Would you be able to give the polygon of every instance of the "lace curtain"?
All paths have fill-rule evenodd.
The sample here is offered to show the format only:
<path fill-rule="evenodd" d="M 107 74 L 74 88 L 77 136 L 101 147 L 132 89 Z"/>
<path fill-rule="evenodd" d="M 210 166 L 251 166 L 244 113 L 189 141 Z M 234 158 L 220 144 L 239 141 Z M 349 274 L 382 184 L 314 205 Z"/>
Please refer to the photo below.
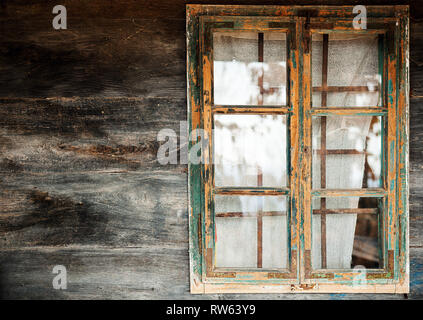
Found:
<path fill-rule="evenodd" d="M 214 119 L 214 154 L 216 186 L 252 187 L 260 185 L 266 187 L 287 187 L 287 117 L 282 115 L 216 115 Z M 286 41 L 284 35 L 272 33 L 264 35 L 263 61 L 259 61 L 257 33 L 222 33 L 214 35 L 214 90 L 215 104 L 238 105 L 254 105 L 259 103 L 265 105 L 286 105 Z M 217 215 L 215 219 L 216 263 L 218 267 L 257 267 L 258 226 L 257 212 L 267 213 L 262 217 L 262 268 L 287 268 L 288 228 L 286 216 L 287 199 L 283 197 L 231 196 L 216 196 L 215 209 Z M 377 37 L 335 36 L 329 37 L 328 86 L 369 86 L 369 92 L 346 92 L 328 93 L 327 106 L 345 107 L 374 106 L 379 104 L 378 80 L 378 48 Z M 367 147 L 372 144 L 372 116 L 327 116 L 326 121 L 326 149 L 351 149 L 363 152 L 356 154 L 326 155 L 326 189 L 347 189 L 362 188 L 366 158 L 365 153 Z M 327 268 L 350 268 L 357 214 L 337 214 L 327 216 L 326 220 Z M 321 268 L 321 236 L 320 215 L 312 215 L 312 268 Z M 322 86 L 322 36 L 318 35 L 313 40 L 312 70 L 314 87 Z M 326 199 L 326 208 L 358 208 L 359 197 Z M 314 117 L 312 123 L 313 151 L 321 149 L 321 117 Z M 314 189 L 320 188 L 320 157 L 317 152 L 313 152 L 312 180 Z M 380 157 L 369 155 L 367 161 L 375 168 L 375 172 L 380 171 Z M 313 96 L 313 107 L 321 107 L 321 93 L 315 92 Z M 313 209 L 320 209 L 320 199 L 313 199 Z M 378 183 L 378 174 L 369 183 L 371 187 Z M 219 213 L 234 213 L 232 217 L 219 217 Z"/>

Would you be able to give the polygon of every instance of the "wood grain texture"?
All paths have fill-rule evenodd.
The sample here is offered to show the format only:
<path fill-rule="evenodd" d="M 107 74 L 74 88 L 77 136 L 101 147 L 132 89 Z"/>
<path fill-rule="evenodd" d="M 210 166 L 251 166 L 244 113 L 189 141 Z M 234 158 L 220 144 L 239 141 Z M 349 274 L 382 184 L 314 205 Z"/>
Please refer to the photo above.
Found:
<path fill-rule="evenodd" d="M 250 294 L 233 294 L 193 295 L 189 294 L 189 268 L 187 247 L 175 248 L 165 248 L 161 246 L 149 246 L 140 248 L 99 248 L 87 247 L 53 248 L 49 247 L 6 250 L 0 251 L 0 294 L 3 299 L 156 299 L 292 299 L 362 299 L 366 300 L 385 299 L 404 299 L 402 295 L 374 294 Z M 423 299 L 423 291 L 420 284 L 423 280 L 423 250 L 419 248 L 411 248 L 411 291 L 408 299 Z M 68 290 L 53 290 L 52 285 L 53 275 L 52 270 L 56 264 L 61 264 L 67 267 L 68 277 Z"/>
<path fill-rule="evenodd" d="M 114 1 L 104 4 L 100 1 L 94 1 L 88 5 L 83 1 L 66 1 L 62 3 L 68 10 L 68 29 L 59 31 L 52 28 L 51 21 L 54 16 L 51 12 L 56 3 L 52 1 L 32 1 L 31 7 L 20 1 L 3 1 L 2 13 L 0 17 L 1 32 L 0 49 L 0 83 L 0 97 L 86 96 L 111 96 L 174 97 L 185 98 L 185 40 L 183 36 L 185 31 L 184 8 L 181 3 L 178 17 L 173 16 L 175 7 L 165 3 L 161 6 L 148 1 Z M 165 18 L 157 16 L 159 12 L 168 12 Z"/>
<path fill-rule="evenodd" d="M 56 31 L 51 28 L 53 1 L 25 0 L 13 0 L 0 2 L 0 297 L 7 299 L 90 299 L 94 298 L 177 299 L 402 299 L 400 295 L 347 294 L 339 295 L 319 294 L 305 295 L 279 294 L 239 295 L 189 295 L 187 172 L 185 165 L 161 165 L 155 160 L 158 148 L 157 133 L 164 128 L 171 128 L 179 135 L 179 121 L 186 121 L 185 2 L 181 0 L 145 1 L 122 0 L 100 1 L 67 0 L 60 2 L 68 9 L 68 30 Z M 411 2 L 410 76 L 411 80 L 410 127 L 410 221 L 411 299 L 423 299 L 423 107 L 423 9 L 417 2 L 395 1 L 396 5 Z M 52 290 L 52 267 L 62 263 L 68 268 L 69 290 Z M 290 1 L 283 4 L 317 4 L 314 0 Z M 350 4 L 355 1 L 319 1 L 319 4 Z M 390 1 L 363 1 L 359 4 L 394 4 Z M 223 4 L 230 1 L 202 1 L 196 3 Z M 280 1 L 264 1 L 260 4 L 280 4 Z M 252 0 L 239 4 L 257 4 Z"/>
<path fill-rule="evenodd" d="M 0 239 L 0 247 L 42 245 L 89 244 L 118 246 L 127 245 L 131 246 L 159 242 L 167 245 L 188 242 L 185 232 L 187 203 L 186 165 L 160 165 L 156 157 L 159 146 L 156 135 L 161 128 L 170 128 L 179 133 L 179 120 L 185 119 L 184 101 L 161 99 L 102 99 L 2 100 L 0 128 L 3 145 L 0 163 L 1 188 L 0 195 L 0 232 L 6 236 Z M 157 214 L 165 211 L 167 215 Z"/>

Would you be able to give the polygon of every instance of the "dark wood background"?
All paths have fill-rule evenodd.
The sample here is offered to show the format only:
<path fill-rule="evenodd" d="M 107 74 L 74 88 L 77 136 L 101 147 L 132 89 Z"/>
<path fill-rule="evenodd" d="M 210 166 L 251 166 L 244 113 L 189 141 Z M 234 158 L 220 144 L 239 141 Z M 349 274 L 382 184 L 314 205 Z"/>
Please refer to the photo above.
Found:
<path fill-rule="evenodd" d="M 0 297 L 24 299 L 89 299 L 93 298 L 176 299 L 220 298 L 313 299 L 403 299 L 403 295 L 325 295 L 321 294 L 305 295 L 227 295 L 191 296 L 189 290 L 187 165 L 161 165 L 155 160 L 158 148 L 157 133 L 165 127 L 179 132 L 179 122 L 186 120 L 186 73 L 185 2 L 181 0 L 63 0 L 59 1 L 25 0 L 0 0 Z M 237 4 L 411 4 L 411 46 L 410 59 L 411 81 L 410 129 L 410 217 L 411 299 L 423 298 L 423 122 L 423 1 L 294 1 L 198 1 L 194 3 Z M 57 4 L 65 5 L 68 13 L 68 29 L 59 31 L 52 29 L 52 8 Z M 68 290 L 52 289 L 53 267 L 59 264 L 66 265 L 68 272 Z"/>

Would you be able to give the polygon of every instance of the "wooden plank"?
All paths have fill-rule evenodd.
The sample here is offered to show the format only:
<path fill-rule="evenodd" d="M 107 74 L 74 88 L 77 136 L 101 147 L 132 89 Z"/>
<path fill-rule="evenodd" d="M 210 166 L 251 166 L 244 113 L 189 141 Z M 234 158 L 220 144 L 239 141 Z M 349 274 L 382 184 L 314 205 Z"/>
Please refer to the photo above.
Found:
<path fill-rule="evenodd" d="M 189 215 L 189 240 L 190 270 L 189 275 L 191 292 L 203 292 L 203 287 L 201 283 L 203 272 L 203 258 L 202 249 L 203 245 L 202 238 L 202 227 L 201 212 L 203 212 L 203 200 L 201 176 L 201 164 L 192 161 L 189 155 L 188 164 L 188 187 L 189 205 L 188 209 Z M 186 11 L 187 75 L 187 106 L 188 134 L 202 127 L 201 107 L 200 76 L 199 64 L 200 58 L 199 45 L 199 18 L 192 14 L 191 10 L 188 6 Z M 200 142 L 202 138 L 197 135 L 192 139 L 188 139 L 188 143 L 189 151 L 195 144 Z"/>
<path fill-rule="evenodd" d="M 411 21 L 410 26 L 410 41 L 411 43 L 409 55 L 410 63 L 410 98 L 423 98 L 423 46 L 421 45 L 423 37 L 423 22 L 420 18 L 419 20 Z M 413 14 L 412 10 L 410 14 Z M 412 118 L 409 119 L 412 120 Z"/>
<path fill-rule="evenodd" d="M 325 214 L 378 214 L 378 209 L 366 208 L 341 208 L 337 209 L 314 209 L 312 213 L 315 214 L 320 214 L 324 211 Z M 254 211 L 245 211 L 241 212 L 225 212 L 215 213 L 215 217 L 221 218 L 236 217 L 251 217 L 258 216 L 258 213 Z M 263 216 L 285 216 L 287 212 L 277 211 L 262 211 L 261 214 Z"/>
<path fill-rule="evenodd" d="M 300 71 L 302 87 L 300 91 L 302 99 L 298 112 L 301 114 L 301 131 L 302 137 L 298 143 L 304 146 L 302 150 L 301 165 L 305 168 L 299 171 L 301 172 L 299 185 L 300 191 L 300 198 L 296 200 L 299 201 L 301 210 L 300 229 L 300 235 L 304 235 L 304 239 L 300 247 L 300 283 L 306 283 L 311 269 L 311 260 L 309 262 L 307 252 L 311 251 L 312 239 L 311 233 L 312 227 L 311 221 L 312 209 L 312 198 L 311 194 L 312 186 L 312 176 L 310 173 L 312 169 L 312 117 L 310 111 L 312 108 L 312 76 L 311 72 L 312 66 L 312 50 L 310 50 L 312 42 L 312 36 L 310 30 L 305 26 L 309 22 L 306 18 L 302 18 L 299 31 L 303 34 L 299 47 L 301 51 L 301 57 L 300 61 L 302 62 Z"/>
<path fill-rule="evenodd" d="M 157 161 L 157 153 L 161 143 L 157 141 L 157 133 L 164 127 L 174 130 L 179 136 L 179 121 L 185 118 L 186 112 L 179 107 L 186 102 L 174 99 L 114 98 L 57 98 L 53 99 L 1 99 L 0 120 L 2 148 L 0 159 L 1 190 L 0 195 L 1 247 L 80 245 L 138 246 L 142 244 L 162 242 L 172 245 L 167 232 L 175 233 L 176 242 L 186 242 L 184 215 L 187 204 L 186 168 L 184 164 L 162 165 Z M 167 209 L 174 215 L 165 218 Z M 167 110 L 173 114 L 167 117 Z M 162 193 L 169 195 L 162 198 Z"/>
<path fill-rule="evenodd" d="M 423 159 L 423 147 L 421 143 L 419 143 L 420 139 L 423 139 L 423 99 L 419 98 L 412 98 L 410 101 L 410 109 L 412 112 L 409 117 L 410 128 L 409 143 L 409 162 L 410 166 L 409 181 L 409 224 L 410 232 L 409 236 L 410 246 L 423 247 L 423 167 L 420 160 Z M 411 68 L 410 70 L 411 74 L 415 68 Z M 412 45 L 411 50 L 414 49 Z"/>
<path fill-rule="evenodd" d="M 213 198 L 214 178 L 214 173 L 212 161 L 213 139 L 212 130 L 213 126 L 212 119 L 211 107 L 213 103 L 213 50 L 210 24 L 207 23 L 203 17 L 199 17 L 199 50 L 200 54 L 199 65 L 201 83 L 201 107 L 202 127 L 207 135 L 208 146 L 206 150 L 202 150 L 203 161 L 201 174 L 202 194 L 204 198 L 204 209 L 201 213 L 202 221 L 202 252 L 204 264 L 202 277 L 203 281 L 208 277 L 212 277 L 214 274 L 213 270 L 214 266 L 214 221 L 212 217 L 214 208 Z"/>
<path fill-rule="evenodd" d="M 257 268 L 262 268 L 262 264 L 263 246 L 263 222 L 262 215 L 259 213 L 257 217 Z"/>
<path fill-rule="evenodd" d="M 135 247 L 143 245 L 161 245 L 165 247 L 174 247 L 187 246 L 188 240 L 186 232 L 188 220 L 187 213 L 187 198 L 186 173 L 162 169 L 158 170 L 150 169 L 142 172 L 96 171 L 53 173 L 22 173 L 1 174 L 0 197 L 0 248 L 79 245 L 84 246 Z"/>
<path fill-rule="evenodd" d="M 378 115 L 386 115 L 388 110 L 380 107 L 322 107 L 320 108 L 313 108 L 309 111 L 313 116 L 317 116 L 340 115 L 350 115 L 354 116 L 367 115 L 377 116 Z"/>
<path fill-rule="evenodd" d="M 313 210 L 313 214 L 323 214 L 321 213 L 328 214 L 377 214 L 379 213 L 378 209 L 368 208 L 345 208 L 343 209 L 315 209 Z"/>
<path fill-rule="evenodd" d="M 226 195 L 246 195 L 269 196 L 286 195 L 289 193 L 289 189 L 285 188 L 279 188 L 257 187 L 217 187 L 213 190 L 215 194 Z"/>
<path fill-rule="evenodd" d="M 215 214 L 215 217 L 219 218 L 242 217 L 251 217 L 258 216 L 259 214 L 258 212 L 254 211 L 244 211 L 242 212 L 220 212 Z M 263 216 L 286 216 L 287 213 L 282 211 L 263 211 L 260 213 Z"/>
<path fill-rule="evenodd" d="M 397 13 L 399 20 L 399 64 L 400 68 L 399 72 L 398 97 L 398 168 L 397 167 L 398 209 L 397 246 L 398 250 L 395 270 L 399 280 L 400 284 L 406 283 L 408 286 L 409 268 L 409 208 L 409 167 L 408 163 L 409 143 L 409 55 L 409 10 L 398 11 Z"/>
<path fill-rule="evenodd" d="M 1 290 L 0 295 L 2 299 L 93 299 L 97 298 L 112 299 L 159 299 L 185 297 L 189 299 L 194 299 L 198 297 L 189 295 L 189 283 L 187 277 L 189 270 L 188 251 L 187 245 L 177 248 L 167 248 L 163 246 L 153 245 L 140 248 L 103 248 L 77 247 L 57 248 L 53 247 L 20 249 L 0 251 Z M 54 265 L 62 265 L 67 268 L 67 290 L 55 290 L 52 286 L 52 281 L 55 276 L 52 272 Z M 178 268 L 174 267 L 180 264 Z"/>
<path fill-rule="evenodd" d="M 383 197 L 388 193 L 382 188 L 369 188 L 367 189 L 316 189 L 311 192 L 312 196 L 317 197 L 343 197 L 347 196 L 356 197 Z"/>
<path fill-rule="evenodd" d="M 370 17 L 367 20 L 367 29 L 355 29 L 351 22 L 351 19 L 345 19 L 337 17 L 335 18 L 318 18 L 310 17 L 310 23 L 309 28 L 314 32 L 322 33 L 326 33 L 347 32 L 347 31 L 356 33 L 357 34 L 382 34 L 386 32 L 390 25 L 394 25 L 396 23 L 396 19 L 391 17 L 380 17 L 376 18 Z"/>
<path fill-rule="evenodd" d="M 397 44 L 395 44 L 395 49 L 391 52 L 386 52 L 385 55 L 387 76 L 386 87 L 387 88 L 386 95 L 387 96 L 386 103 L 388 110 L 387 119 L 386 154 L 386 177 L 384 183 L 388 195 L 386 201 L 387 213 L 384 218 L 385 247 L 384 261 L 387 261 L 387 250 L 395 250 L 396 244 L 396 233 L 395 229 L 397 213 L 397 174 L 398 160 L 397 156 L 398 150 L 397 132 L 398 108 L 397 104 L 398 88 L 398 74 L 397 70 L 399 61 L 396 53 L 397 49 Z M 398 41 L 398 35 L 397 28 L 395 28 L 395 32 L 391 36 L 395 37 L 395 43 Z"/>
<path fill-rule="evenodd" d="M 367 154 L 367 152 L 353 149 L 325 149 L 327 150 L 314 149 L 313 152 L 319 155 L 325 154 L 326 155 L 350 155 Z"/>
<path fill-rule="evenodd" d="M 158 245 L 138 248 L 52 247 L 0 250 L 0 265 L 2 285 L 0 291 L 2 299 L 154 299 L 193 299 L 216 298 L 216 295 L 193 295 L 189 294 L 188 269 L 189 261 L 187 247 L 167 248 Z M 410 270 L 411 289 L 408 299 L 421 299 L 423 295 L 423 248 L 411 248 L 410 255 L 411 259 Z M 399 300 L 404 299 L 403 295 L 393 294 L 376 294 L 372 292 L 357 294 L 334 295 L 330 294 L 308 293 L 305 289 L 297 298 L 306 300 L 313 299 L 330 299 Z M 66 266 L 68 274 L 68 290 L 56 290 L 52 288 L 52 268 L 58 264 Z M 273 299 L 275 294 L 267 294 L 262 292 L 253 296 L 258 299 Z M 235 292 L 230 296 L 234 299 L 246 299 L 252 295 Z M 292 292 L 279 295 L 280 299 L 292 299 Z M 270 286 L 266 290 L 273 291 Z M 177 269 L 174 265 L 181 265 Z"/>
<path fill-rule="evenodd" d="M 243 16 L 238 15 L 235 20 L 232 15 L 227 16 L 225 15 L 212 15 L 204 17 L 204 20 L 208 22 L 212 22 L 218 26 L 214 30 L 219 29 L 219 32 L 230 32 L 231 30 L 248 31 L 257 33 L 261 33 L 271 31 L 285 32 L 289 29 L 289 25 L 294 19 L 289 17 L 285 17 L 265 16 L 257 15 L 253 16 L 250 14 Z M 233 11 L 232 13 L 236 14 L 238 11 Z M 221 26 L 225 23 L 230 23 L 231 25 L 228 24 Z"/>
<path fill-rule="evenodd" d="M 52 28 L 52 8 L 57 4 L 50 0 L 42 2 L 32 1 L 30 7 L 18 2 L 4 4 L 0 13 L 0 22 L 2 29 L 0 40 L 0 82 L 4 85 L 0 86 L 0 97 L 71 97 L 75 96 L 92 97 L 173 97 L 185 100 L 186 89 L 185 62 L 185 34 L 184 3 L 180 2 L 173 4 L 169 1 L 154 4 L 143 1 L 136 3 L 129 1 L 112 1 L 106 6 L 103 1 L 95 0 L 84 6 L 77 0 L 66 1 L 68 29 L 59 31 Z M 160 19 L 156 19 L 164 12 L 170 13 Z"/>
<path fill-rule="evenodd" d="M 164 168 L 157 159 L 157 154 L 161 144 L 157 139 L 158 132 L 164 128 L 173 130 L 176 136 L 180 136 L 181 126 L 180 121 L 186 121 L 186 111 L 180 107 L 186 102 L 178 99 L 118 98 L 55 98 L 53 99 L 0 99 L 0 132 L 2 143 L 2 153 L 0 157 L 0 170 L 9 173 L 25 172 L 29 173 L 103 171 L 136 171 L 145 168 Z M 177 153 L 177 163 L 166 165 L 166 169 L 184 171 L 186 166 L 179 161 L 181 154 Z"/>
<path fill-rule="evenodd" d="M 323 82 L 322 86 L 319 86 L 313 87 L 313 92 L 329 93 L 350 92 L 372 92 L 377 91 L 377 87 L 375 90 L 370 90 L 368 86 L 327 86 L 327 82 Z M 325 60 L 322 61 L 325 63 Z M 326 63 L 327 65 L 327 61 L 326 59 Z M 324 36 L 326 35 L 325 33 Z"/>
<path fill-rule="evenodd" d="M 188 5 L 193 9 L 200 13 L 205 12 L 209 15 L 236 16 L 252 16 L 291 17 L 299 15 L 304 16 L 307 11 L 313 14 L 312 18 L 336 18 L 345 20 L 353 18 L 357 15 L 353 11 L 354 5 L 345 5 L 345 0 L 338 0 L 336 5 L 327 5 L 323 6 L 319 4 L 303 6 L 296 5 L 295 0 L 287 0 L 283 6 L 271 4 L 267 6 L 259 5 L 255 5 L 254 0 L 243 1 L 243 5 L 214 5 L 210 4 L 206 5 L 201 4 L 193 5 Z M 405 8 L 408 2 L 403 1 L 404 6 L 393 6 L 387 1 L 383 7 L 378 2 L 375 6 L 375 0 L 364 0 L 362 5 L 367 5 L 367 16 L 373 18 L 391 18 L 395 17 L 395 7 Z"/>
<path fill-rule="evenodd" d="M 270 106 L 263 107 L 263 106 L 254 107 L 256 106 L 216 106 L 212 108 L 212 113 L 230 114 L 234 113 L 235 114 L 240 114 L 244 113 L 249 114 L 289 114 L 290 110 L 286 107 Z"/>

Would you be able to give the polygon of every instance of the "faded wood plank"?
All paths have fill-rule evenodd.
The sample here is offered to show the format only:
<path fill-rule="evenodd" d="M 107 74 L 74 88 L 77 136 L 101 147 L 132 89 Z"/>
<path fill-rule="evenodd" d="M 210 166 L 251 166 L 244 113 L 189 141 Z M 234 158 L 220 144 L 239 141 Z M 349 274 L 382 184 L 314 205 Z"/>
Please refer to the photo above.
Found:
<path fill-rule="evenodd" d="M 410 115 L 409 119 L 410 123 L 409 148 L 410 174 L 409 183 L 409 215 L 410 219 L 409 223 L 410 229 L 410 246 L 423 246 L 423 161 L 423 146 L 421 142 L 423 139 L 423 99 L 412 98 L 410 101 Z M 412 65 L 410 70 L 413 70 Z"/>
<path fill-rule="evenodd" d="M 411 97 L 419 97 L 423 98 L 423 22 L 420 16 L 419 20 L 413 23 L 411 19 L 410 28 L 410 86 L 411 88 L 410 93 Z M 414 109 L 410 109 L 411 111 Z"/>
<path fill-rule="evenodd" d="M 150 247 L 129 249 L 125 248 L 117 249 L 100 248 L 96 249 L 84 248 L 48 248 L 8 251 L 0 252 L 0 284 L 0 294 L 2 299 L 29 299 L 92 299 L 96 297 L 106 299 L 171 299 L 190 298 L 188 283 L 188 248 L 173 249 L 157 247 Z M 52 280 L 54 276 L 52 272 L 53 267 L 58 264 L 67 267 L 68 290 L 55 290 L 52 286 Z"/>
<path fill-rule="evenodd" d="M 102 0 L 91 1 L 89 5 L 78 0 L 65 2 L 68 16 L 68 29 L 59 31 L 52 28 L 52 8 L 57 4 L 52 1 L 33 1 L 30 8 L 26 2 L 3 2 L 0 17 L 1 32 L 0 41 L 0 97 L 112 96 L 174 97 L 185 98 L 185 22 L 183 12 L 185 8 L 182 2 L 173 4 L 169 1 L 154 3 L 150 1 L 112 1 L 106 4 Z M 166 18 L 162 13 L 167 11 Z"/>
<path fill-rule="evenodd" d="M 140 248 L 119 248 L 115 249 L 78 247 L 64 248 L 32 248 L 0 251 L 0 291 L 2 299 L 138 299 L 218 299 L 228 295 L 189 295 L 188 262 L 188 248 L 164 248 L 160 246 L 148 246 Z M 231 294 L 229 298 L 238 299 L 360 299 L 368 300 L 383 299 L 404 299 L 402 295 L 382 294 L 258 294 L 253 295 L 243 294 Z M 410 252 L 411 262 L 411 291 L 408 299 L 421 299 L 423 295 L 423 288 L 421 284 L 423 280 L 423 248 L 412 248 Z M 56 264 L 61 264 L 67 267 L 68 277 L 68 290 L 53 290 L 52 285 L 52 269 Z"/>
<path fill-rule="evenodd" d="M 11 173 L 81 172 L 85 171 L 142 170 L 142 168 L 163 167 L 157 160 L 157 153 L 161 142 L 157 141 L 159 131 L 166 128 L 171 129 L 179 136 L 181 128 L 180 121 L 186 121 L 186 100 L 168 99 L 140 99 L 114 98 L 110 99 L 94 98 L 71 98 L 69 99 L 6 99 L 0 100 L 0 172 Z M 168 167 L 185 170 L 186 166 L 173 164 Z"/>
<path fill-rule="evenodd" d="M 0 187 L 0 248 L 48 246 L 87 245 L 119 247 L 129 246 L 156 245 L 175 247 L 186 247 L 188 243 L 187 195 L 186 174 L 163 170 L 120 173 L 72 173 L 36 175 L 17 174 L 12 177 L 3 178 Z"/>

